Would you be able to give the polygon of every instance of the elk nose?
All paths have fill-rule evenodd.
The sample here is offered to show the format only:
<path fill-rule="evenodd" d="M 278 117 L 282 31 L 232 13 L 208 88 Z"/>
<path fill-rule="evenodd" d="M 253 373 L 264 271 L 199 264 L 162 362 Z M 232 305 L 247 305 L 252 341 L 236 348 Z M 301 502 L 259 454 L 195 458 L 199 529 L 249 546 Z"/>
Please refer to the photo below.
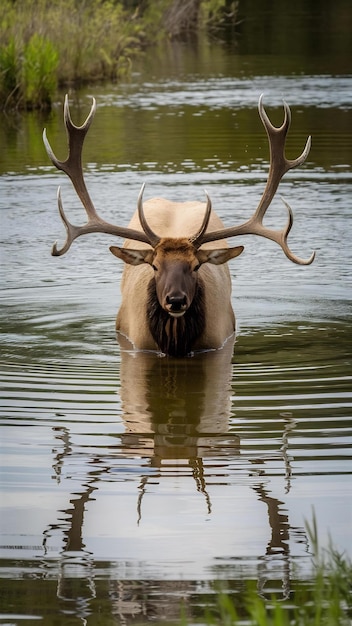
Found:
<path fill-rule="evenodd" d="M 167 296 L 166 298 L 166 302 L 170 311 L 174 312 L 178 312 L 181 311 L 185 308 L 187 304 L 187 300 L 186 295 L 182 295 L 180 296 Z"/>

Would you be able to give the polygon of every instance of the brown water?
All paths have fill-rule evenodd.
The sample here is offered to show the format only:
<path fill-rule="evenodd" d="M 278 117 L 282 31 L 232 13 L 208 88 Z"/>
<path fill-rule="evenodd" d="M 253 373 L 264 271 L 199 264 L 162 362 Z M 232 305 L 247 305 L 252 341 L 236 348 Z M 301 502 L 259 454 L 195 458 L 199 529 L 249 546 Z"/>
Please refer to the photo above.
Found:
<path fill-rule="evenodd" d="M 295 72 L 293 60 L 267 64 L 262 56 L 236 56 L 223 46 L 205 46 L 197 51 L 178 45 L 158 59 L 146 59 L 127 84 L 88 88 L 71 104 L 74 121 L 84 121 L 94 92 L 99 107 L 86 144 L 85 159 L 88 185 L 99 211 L 110 221 L 126 224 L 134 209 L 139 188 L 146 181 L 146 198 L 159 195 L 176 200 L 203 199 L 205 186 L 227 225 L 246 219 L 256 207 L 266 179 L 268 154 L 265 135 L 255 107 L 260 93 L 265 90 L 265 103 L 274 122 L 279 124 L 283 95 L 292 108 L 293 121 L 287 150 L 292 159 L 301 152 L 308 134 L 313 134 L 313 146 L 306 165 L 288 175 L 279 190 L 294 209 L 295 220 L 290 239 L 292 250 L 304 257 L 317 250 L 317 260 L 309 267 L 293 266 L 271 242 L 244 238 L 245 253 L 231 265 L 238 330 L 235 347 L 179 360 L 120 350 L 114 332 L 114 318 L 120 301 L 119 288 L 122 266 L 107 251 L 112 238 L 96 235 L 78 240 L 64 258 L 50 257 L 51 244 L 64 235 L 56 207 L 56 188 L 60 182 L 65 206 L 73 221 L 84 222 L 83 212 L 67 181 L 48 163 L 39 135 L 44 124 L 57 155 L 65 156 L 61 101 L 46 121 L 33 114 L 2 120 L 1 208 L 2 244 L 2 325 L 1 500 L 0 622 L 8 624 L 109 624 L 169 622 L 180 617 L 181 603 L 191 620 L 197 621 L 205 605 L 212 605 L 219 579 L 239 598 L 244 580 L 255 579 L 261 592 L 287 596 L 294 578 L 310 578 L 312 549 L 305 525 L 315 513 L 321 546 L 328 546 L 330 535 L 336 547 L 351 554 L 351 250 L 349 234 L 351 209 L 351 75 L 316 71 L 311 59 L 309 70 Z M 277 225 L 287 219 L 279 197 L 270 209 L 267 223 Z"/>

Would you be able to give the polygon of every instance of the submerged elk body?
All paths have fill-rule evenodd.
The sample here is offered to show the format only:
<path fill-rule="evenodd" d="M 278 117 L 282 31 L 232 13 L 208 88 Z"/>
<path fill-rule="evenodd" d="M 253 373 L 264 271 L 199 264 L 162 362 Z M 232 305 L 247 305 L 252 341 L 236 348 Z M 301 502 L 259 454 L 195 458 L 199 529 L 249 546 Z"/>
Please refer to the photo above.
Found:
<path fill-rule="evenodd" d="M 111 252 L 126 263 L 121 283 L 122 301 L 117 317 L 117 330 L 130 340 L 138 350 L 159 350 L 171 356 L 184 356 L 197 349 L 218 349 L 235 331 L 235 318 L 231 303 L 231 279 L 227 262 L 242 253 L 243 246 L 229 247 L 226 239 L 239 235 L 255 234 L 272 240 L 280 245 L 285 255 L 296 264 L 308 265 L 314 260 L 314 253 L 306 261 L 293 254 L 286 243 L 294 218 L 291 209 L 285 202 L 288 212 L 288 222 L 281 230 L 269 229 L 263 225 L 263 218 L 275 194 L 281 178 L 289 170 L 303 163 L 309 153 L 310 137 L 300 157 L 289 161 L 285 156 L 285 141 L 290 123 L 290 109 L 284 102 L 285 116 L 282 126 L 277 128 L 272 125 L 264 109 L 261 96 L 259 103 L 259 113 L 268 136 L 270 149 L 270 167 L 266 187 L 256 210 L 250 219 L 240 225 L 226 228 L 213 210 L 208 195 L 206 204 L 199 202 L 172 202 L 158 197 L 143 203 L 143 186 L 138 199 L 137 209 L 128 227 L 121 227 L 107 222 L 98 215 L 87 190 L 84 180 L 81 159 L 83 143 L 96 110 L 95 100 L 84 124 L 79 127 L 72 123 L 66 95 L 64 114 L 70 152 L 65 162 L 56 158 L 44 133 L 44 141 L 48 154 L 54 165 L 68 175 L 87 213 L 88 221 L 82 226 L 75 226 L 69 222 L 63 210 L 60 188 L 58 192 L 59 211 L 67 231 L 67 240 L 60 250 L 54 243 L 52 255 L 63 255 L 78 236 L 93 232 L 101 232 L 124 238 L 123 247 L 110 246 Z"/>

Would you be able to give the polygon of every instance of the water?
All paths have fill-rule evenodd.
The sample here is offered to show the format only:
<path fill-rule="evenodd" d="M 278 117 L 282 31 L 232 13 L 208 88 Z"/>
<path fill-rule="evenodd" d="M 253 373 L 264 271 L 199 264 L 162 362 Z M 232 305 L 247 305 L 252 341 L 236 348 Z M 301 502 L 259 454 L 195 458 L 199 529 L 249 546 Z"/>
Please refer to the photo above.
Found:
<path fill-rule="evenodd" d="M 286 175 L 279 191 L 293 207 L 295 219 L 289 241 L 294 252 L 307 258 L 314 249 L 318 258 L 310 267 L 293 266 L 273 243 L 244 237 L 245 253 L 231 264 L 234 306 L 238 328 L 235 347 L 229 341 L 224 350 L 178 360 L 122 350 L 115 339 L 114 319 L 120 300 L 121 264 L 108 252 L 109 236 L 95 235 L 76 241 L 67 255 L 56 259 L 49 255 L 54 240 L 63 241 L 63 230 L 56 208 L 56 187 L 61 183 L 64 206 L 74 222 L 83 223 L 83 211 L 67 180 L 49 164 L 39 137 L 44 124 L 57 156 L 66 154 L 61 103 L 46 121 L 32 114 L 20 119 L 2 120 L 1 209 L 2 242 L 1 309 L 2 344 L 1 481 L 1 623 L 83 624 L 120 623 L 170 622 L 180 616 L 180 606 L 194 622 L 204 606 L 212 604 L 219 579 L 239 598 L 244 580 L 255 580 L 260 593 L 287 596 L 295 578 L 310 578 L 312 548 L 305 523 L 316 516 L 321 546 L 328 546 L 330 536 L 338 549 L 351 555 L 351 252 L 349 239 L 351 182 L 351 75 L 263 73 L 263 57 L 230 61 L 230 53 L 213 43 L 213 55 L 201 53 L 198 64 L 187 48 L 173 48 L 173 57 L 156 64 L 148 57 L 127 84 L 87 88 L 72 105 L 72 117 L 78 124 L 87 114 L 93 92 L 99 105 L 84 153 L 87 184 L 98 209 L 108 220 L 126 225 L 133 211 L 140 186 L 146 180 L 146 197 L 163 196 L 176 200 L 203 199 L 205 186 L 226 225 L 246 220 L 259 202 L 267 174 L 267 144 L 255 107 L 260 93 L 265 90 L 265 103 L 274 122 L 280 124 L 282 96 L 292 107 L 293 119 L 287 150 L 292 159 L 300 153 L 310 133 L 314 144 L 306 165 Z M 267 223 L 276 227 L 286 221 L 285 208 L 278 197 L 268 212 Z"/>

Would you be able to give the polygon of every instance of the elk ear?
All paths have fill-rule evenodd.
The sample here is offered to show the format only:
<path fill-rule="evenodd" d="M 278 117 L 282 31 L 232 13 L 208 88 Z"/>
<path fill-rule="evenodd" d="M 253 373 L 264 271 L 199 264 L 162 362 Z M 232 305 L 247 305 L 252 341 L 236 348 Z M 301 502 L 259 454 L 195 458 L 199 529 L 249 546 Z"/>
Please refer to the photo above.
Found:
<path fill-rule="evenodd" d="M 145 263 L 152 264 L 153 250 L 144 249 L 139 250 L 126 248 L 122 248 L 115 246 L 111 246 L 109 248 L 113 255 L 119 258 L 128 264 L 136 266 Z"/>
<path fill-rule="evenodd" d="M 198 250 L 196 254 L 198 260 L 201 264 L 205 263 L 209 263 L 217 265 L 223 264 L 231 259 L 236 257 L 240 255 L 244 250 L 244 246 L 239 246 L 232 248 L 216 249 L 206 250 L 208 249 Z"/>

